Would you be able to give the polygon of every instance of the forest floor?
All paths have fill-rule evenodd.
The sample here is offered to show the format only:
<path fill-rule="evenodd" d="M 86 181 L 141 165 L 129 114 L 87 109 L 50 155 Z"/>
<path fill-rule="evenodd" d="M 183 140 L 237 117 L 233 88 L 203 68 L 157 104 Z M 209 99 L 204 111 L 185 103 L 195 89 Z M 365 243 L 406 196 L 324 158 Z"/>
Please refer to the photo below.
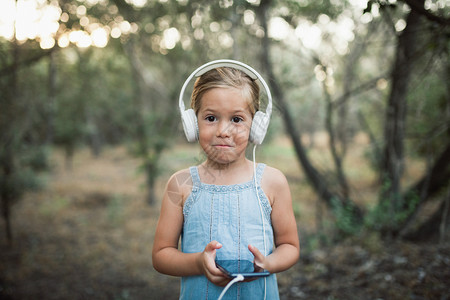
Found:
<path fill-rule="evenodd" d="M 24 199 L 14 205 L 12 223 L 14 239 L 12 245 L 8 245 L 4 234 L 0 234 L 0 299 L 178 299 L 179 279 L 159 274 L 152 268 L 151 255 L 153 236 L 159 212 L 159 204 L 151 206 L 146 203 L 142 174 L 137 173 L 138 163 L 136 159 L 130 158 L 125 149 L 108 149 L 98 158 L 94 158 L 86 149 L 76 154 L 72 169 L 65 168 L 62 154 L 58 152 L 51 156 L 52 171 L 45 177 L 46 185 L 44 189 L 27 194 Z M 281 299 L 450 299 L 450 240 L 415 243 L 401 241 L 387 241 L 374 234 L 367 233 L 332 244 L 331 239 L 312 233 L 320 215 L 316 210 L 320 208 L 313 201 L 293 203 L 298 221 L 302 251 L 300 261 L 291 269 L 278 275 Z M 166 181 L 171 172 L 180 165 L 193 163 L 186 157 L 177 152 L 175 161 L 172 157 L 165 157 L 166 168 L 161 175 L 156 194 L 161 195 Z M 295 170 L 287 174 L 290 181 L 300 182 Z M 293 186 L 293 195 L 302 188 Z M 282 168 L 293 163 L 280 162 Z M 277 154 L 289 156 L 278 149 Z"/>

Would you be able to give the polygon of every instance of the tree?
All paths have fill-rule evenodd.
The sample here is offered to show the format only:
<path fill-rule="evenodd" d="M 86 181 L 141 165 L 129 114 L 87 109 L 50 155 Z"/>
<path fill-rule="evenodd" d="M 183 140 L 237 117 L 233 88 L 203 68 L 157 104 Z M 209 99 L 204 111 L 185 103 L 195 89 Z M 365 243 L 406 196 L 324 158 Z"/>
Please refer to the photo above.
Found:
<path fill-rule="evenodd" d="M 388 201 L 390 204 L 389 212 L 390 220 L 395 220 L 394 215 L 398 213 L 399 204 L 402 203 L 401 192 L 401 185 L 400 181 L 402 177 L 404 168 L 404 144 L 406 124 L 407 103 L 406 99 L 408 91 L 408 85 L 412 74 L 414 63 L 417 59 L 417 46 L 419 42 L 417 33 L 421 26 L 421 16 L 415 10 L 411 10 L 406 20 L 406 27 L 399 36 L 395 59 L 391 76 L 392 80 L 391 91 L 388 100 L 386 111 L 384 135 L 384 140 L 385 144 L 380 169 L 381 181 L 386 188 L 381 193 L 381 201 Z M 393 230 L 396 224 L 390 224 L 388 230 Z M 423 7 L 424 1 L 417 1 Z"/>
<path fill-rule="evenodd" d="M 11 221 L 11 207 L 15 202 L 19 201 L 24 193 L 40 186 L 38 173 L 48 167 L 47 158 L 47 150 L 43 145 L 45 130 L 44 126 L 45 114 L 43 110 L 44 97 L 43 93 L 30 93 L 34 88 L 43 84 L 36 75 L 40 73 L 39 67 L 35 69 L 29 68 L 27 72 L 23 70 L 23 61 L 29 60 L 26 55 L 33 55 L 33 43 L 21 45 L 14 39 L 9 43 L 0 42 L 0 51 L 2 59 L 2 70 L 9 69 L 9 73 L 3 73 L 0 79 L 0 174 L 0 195 L 2 215 L 5 223 L 5 231 L 8 242 L 12 243 L 13 237 Z"/>
<path fill-rule="evenodd" d="M 390 234 L 396 234 L 407 224 L 403 221 L 412 217 L 417 207 L 412 197 L 414 188 L 410 189 L 403 195 L 400 183 L 403 168 L 406 119 L 407 114 L 406 105 L 406 99 L 409 95 L 408 83 L 414 72 L 414 62 L 419 60 L 426 52 L 427 43 L 419 47 L 424 40 L 420 40 L 416 31 L 424 26 L 420 17 L 421 13 L 426 15 L 429 20 L 438 20 L 439 26 L 446 28 L 447 20 L 439 17 L 434 18 L 423 6 L 423 2 L 413 1 L 406 1 L 413 8 L 408 14 L 405 28 L 399 35 L 395 58 L 392 69 L 392 84 L 386 111 L 384 135 L 385 144 L 380 171 L 384 184 L 380 192 L 380 206 L 384 212 L 378 211 L 379 215 L 390 216 L 381 223 L 386 225 Z M 325 178 L 312 164 L 301 141 L 299 132 L 294 123 L 288 103 L 284 99 L 283 90 L 275 77 L 271 60 L 269 39 L 266 34 L 263 39 L 262 60 L 267 71 L 273 93 L 283 117 L 286 129 L 293 143 L 299 161 L 306 175 L 319 196 L 330 208 L 335 208 L 335 215 L 340 215 L 344 212 L 345 217 L 350 219 L 351 227 L 360 225 L 367 216 L 348 195 L 348 186 L 341 163 L 343 151 L 340 155 L 336 148 L 336 142 L 332 118 L 336 108 L 347 102 L 349 97 L 367 89 L 375 87 L 381 77 L 375 77 L 358 87 L 352 90 L 348 87 L 344 88 L 343 96 L 333 101 L 324 84 L 325 98 L 327 103 L 326 124 L 330 137 L 330 145 L 336 168 L 336 172 L 343 193 L 336 192 Z M 445 150 L 437 161 L 441 167 L 433 165 L 425 175 L 415 186 L 428 190 L 428 186 L 424 186 L 432 175 L 435 183 L 433 191 L 438 191 L 448 184 L 447 168 L 448 162 L 444 159 Z M 270 1 L 262 1 L 258 10 L 258 14 L 261 25 L 266 33 L 268 32 L 267 20 L 269 8 L 275 4 Z M 377 1 L 382 10 L 391 10 L 393 5 Z M 311 55 L 319 67 L 328 68 L 316 55 Z M 294 19 L 290 14 L 284 17 L 291 23 Z M 340 147 L 345 147 L 342 138 Z M 369 1 L 369 6 L 373 5 L 375 1 Z M 430 194 L 421 192 L 427 198 Z M 291 8 L 296 6 L 289 2 Z M 352 70 L 347 68 L 348 75 Z M 387 208 L 385 203 L 389 203 Z"/>
<path fill-rule="evenodd" d="M 391 78 L 392 83 L 387 105 L 384 130 L 385 142 L 380 170 L 380 175 L 384 188 L 380 195 L 380 206 L 388 202 L 389 221 L 386 225 L 387 233 L 396 235 L 405 230 L 405 219 L 410 220 L 417 211 L 418 205 L 448 184 L 448 175 L 449 161 L 445 158 L 448 154 L 448 145 L 443 151 L 423 177 L 410 189 L 403 193 L 401 187 L 401 182 L 404 166 L 404 150 L 405 134 L 407 126 L 407 108 L 410 82 L 417 64 L 426 57 L 429 47 L 430 40 L 425 36 L 428 31 L 427 26 L 436 26 L 432 24 L 427 24 L 425 17 L 430 21 L 439 23 L 440 18 L 431 18 L 432 14 L 424 9 L 424 1 L 406 1 L 411 9 L 406 18 L 406 26 L 399 36 Z M 442 22 L 443 30 L 449 22 Z M 407 215 L 398 220 L 397 215 Z M 444 60 L 444 64 L 448 65 L 448 61 Z M 441 47 L 437 47 L 438 53 Z"/>
<path fill-rule="evenodd" d="M 312 164 L 307 156 L 305 148 L 302 143 L 300 134 L 297 128 L 295 128 L 289 107 L 285 100 L 282 90 L 275 78 L 272 65 L 270 59 L 270 47 L 267 35 L 264 35 L 261 59 L 270 79 L 269 81 L 274 97 L 278 102 L 278 107 L 283 115 L 284 122 L 287 132 L 292 140 L 297 157 L 305 173 L 316 192 L 323 201 L 331 208 L 347 211 L 350 215 L 352 226 L 362 223 L 362 212 L 360 208 L 348 198 L 344 198 L 334 191 L 330 190 L 329 185 L 323 176 Z M 268 10 L 271 4 L 271 0 L 261 1 L 258 11 L 258 17 L 265 32 L 268 32 L 267 18 Z"/>

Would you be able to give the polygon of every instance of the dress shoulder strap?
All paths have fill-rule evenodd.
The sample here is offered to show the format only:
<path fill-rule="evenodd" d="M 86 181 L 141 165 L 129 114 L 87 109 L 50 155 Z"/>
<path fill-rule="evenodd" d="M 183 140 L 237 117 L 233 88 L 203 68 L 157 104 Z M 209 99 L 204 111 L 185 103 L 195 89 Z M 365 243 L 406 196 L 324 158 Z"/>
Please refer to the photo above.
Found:
<path fill-rule="evenodd" d="M 200 177 L 198 171 L 198 167 L 196 166 L 191 166 L 189 169 L 191 176 L 193 184 L 193 186 L 197 186 L 196 187 L 200 186 L 201 182 Z"/>
<path fill-rule="evenodd" d="M 258 184 L 258 186 L 260 186 L 262 178 L 266 164 L 262 163 L 258 163 L 256 169 L 256 180 Z"/>

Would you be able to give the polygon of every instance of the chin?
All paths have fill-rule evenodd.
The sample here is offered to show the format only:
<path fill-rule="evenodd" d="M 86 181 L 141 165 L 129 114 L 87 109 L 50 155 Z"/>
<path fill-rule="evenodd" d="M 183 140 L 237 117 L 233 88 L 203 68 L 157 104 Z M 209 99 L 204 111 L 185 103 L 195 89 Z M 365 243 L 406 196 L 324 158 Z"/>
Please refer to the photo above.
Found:
<path fill-rule="evenodd" d="M 222 165 L 227 165 L 232 163 L 236 160 L 235 159 L 228 157 L 208 157 L 208 159 L 212 162 Z"/>
<path fill-rule="evenodd" d="M 232 163 L 236 161 L 237 159 L 237 157 L 231 153 L 222 153 L 212 152 L 207 154 L 208 160 L 215 163 L 219 165 L 227 165 Z"/>

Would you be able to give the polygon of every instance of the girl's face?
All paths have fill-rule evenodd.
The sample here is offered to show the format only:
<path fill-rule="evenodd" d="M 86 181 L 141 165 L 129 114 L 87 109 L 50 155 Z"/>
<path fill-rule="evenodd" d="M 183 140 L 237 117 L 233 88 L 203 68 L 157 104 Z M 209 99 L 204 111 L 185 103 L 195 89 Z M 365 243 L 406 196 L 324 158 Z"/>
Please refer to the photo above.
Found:
<path fill-rule="evenodd" d="M 252 121 L 252 116 L 247 101 L 243 97 L 241 91 L 233 88 L 214 88 L 209 90 L 202 96 L 200 108 L 197 115 L 199 130 L 199 142 L 206 154 L 209 161 L 223 165 L 245 160 L 245 150 L 248 144 L 249 135 Z"/>

